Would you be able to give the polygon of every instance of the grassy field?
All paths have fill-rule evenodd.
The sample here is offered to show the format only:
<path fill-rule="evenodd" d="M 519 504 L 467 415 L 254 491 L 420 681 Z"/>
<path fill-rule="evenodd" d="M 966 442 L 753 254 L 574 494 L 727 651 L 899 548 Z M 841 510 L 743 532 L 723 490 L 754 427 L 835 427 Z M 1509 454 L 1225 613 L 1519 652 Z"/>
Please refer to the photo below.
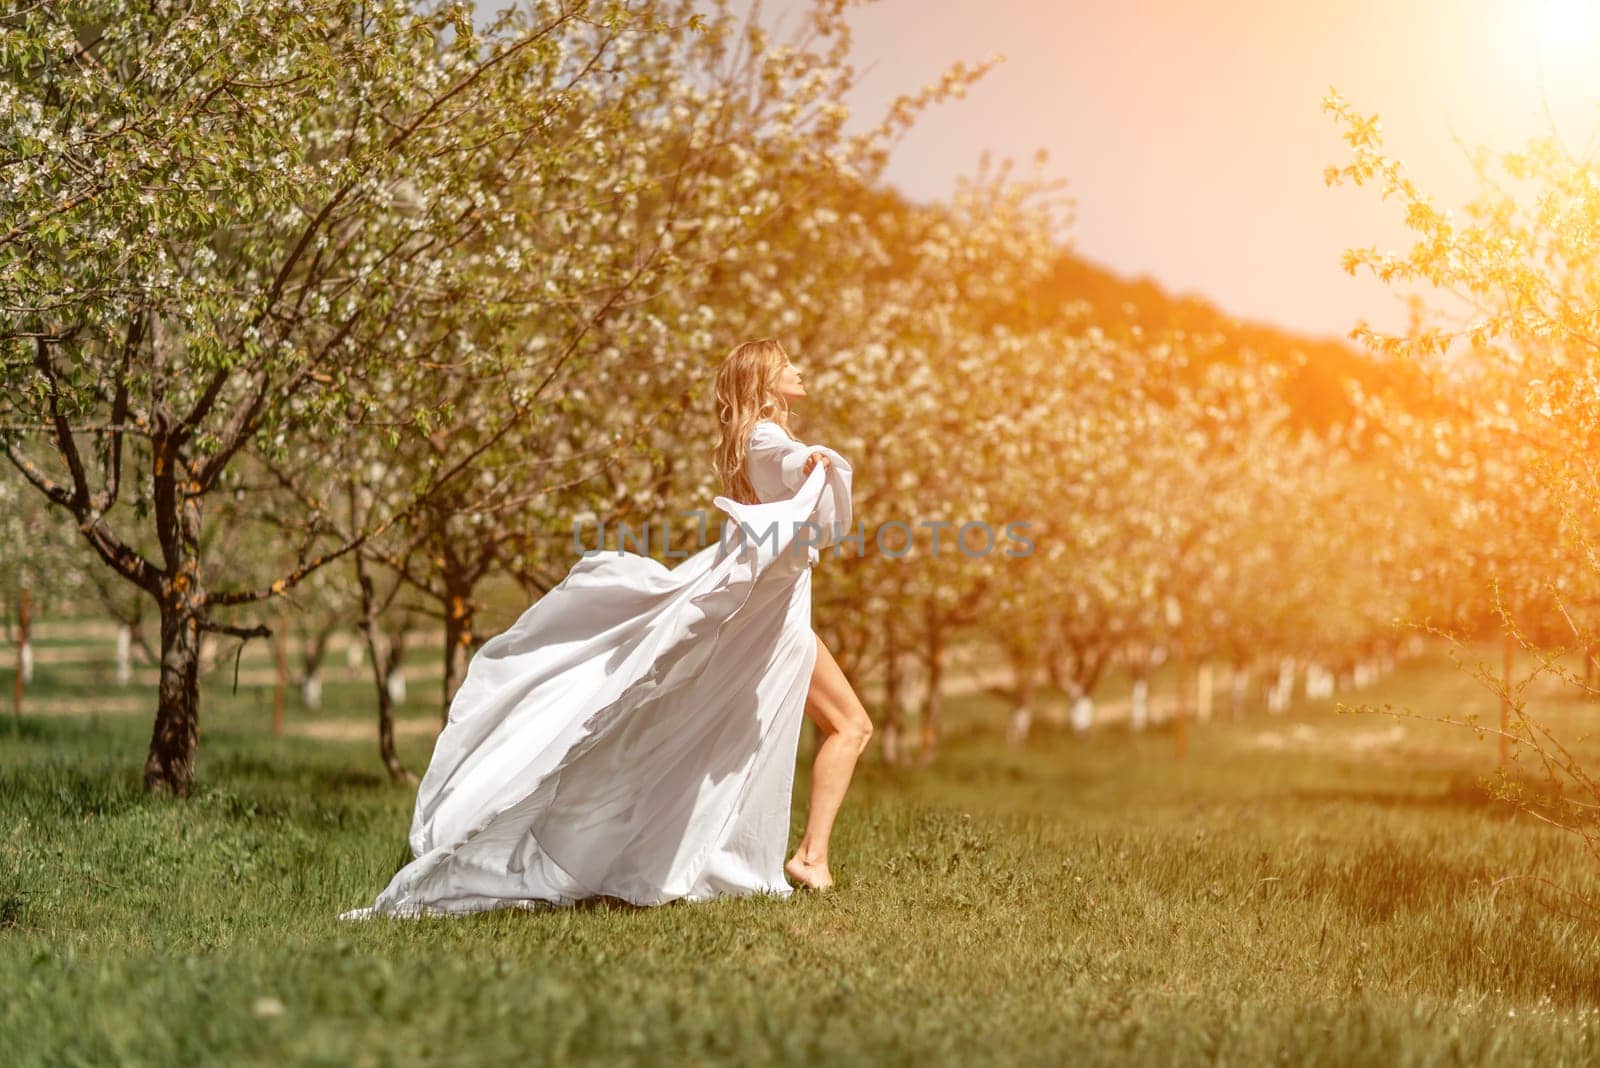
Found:
<path fill-rule="evenodd" d="M 138 784 L 149 714 L 42 714 L 0 726 L 0 1063 L 723 1063 L 1588 1064 L 1600 1059 L 1600 942 L 1594 928 L 1562 914 L 1525 874 L 1592 896 L 1600 873 L 1575 840 L 1489 801 L 1477 780 L 1492 764 L 1494 746 L 1458 729 L 1334 711 L 1333 702 L 1301 703 L 1291 715 L 1198 725 L 1180 765 L 1168 731 L 1037 732 L 1024 751 L 1003 744 L 1000 706 L 978 695 L 958 700 L 941 760 L 922 772 L 884 767 L 871 753 L 842 812 L 834 849 L 837 893 L 643 909 L 608 906 L 439 920 L 338 924 L 336 912 L 367 903 L 404 861 L 412 792 L 384 782 L 363 728 L 364 693 L 329 687 L 328 732 L 270 736 L 258 692 L 230 696 L 228 672 L 208 693 L 196 796 L 184 803 L 143 796 Z M 1413 661 L 1366 695 L 1433 711 L 1493 703 L 1440 657 Z M 421 770 L 432 736 L 415 728 L 400 735 L 406 761 Z M 1560 712 L 1576 723 L 1600 710 L 1575 705 Z M 796 836 L 807 785 L 803 768 L 796 791 Z M 44 698 L 67 676 L 40 675 Z M 314 718 L 295 708 L 292 728 Z"/>

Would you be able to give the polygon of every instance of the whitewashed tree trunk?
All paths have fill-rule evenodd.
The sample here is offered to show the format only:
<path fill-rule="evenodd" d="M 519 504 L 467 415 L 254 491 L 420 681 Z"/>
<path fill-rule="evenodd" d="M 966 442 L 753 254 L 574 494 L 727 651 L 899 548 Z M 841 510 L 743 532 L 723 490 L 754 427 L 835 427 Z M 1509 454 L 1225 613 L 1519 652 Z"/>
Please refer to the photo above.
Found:
<path fill-rule="evenodd" d="M 1141 678 L 1133 682 L 1130 703 L 1130 730 L 1141 731 L 1148 727 L 1150 718 L 1148 697 L 1149 693 L 1148 681 Z"/>
<path fill-rule="evenodd" d="M 1071 725 L 1073 730 L 1080 733 L 1085 732 L 1092 727 L 1094 716 L 1094 703 L 1093 698 L 1085 694 L 1077 697 L 1072 704 L 1070 718 Z"/>
<path fill-rule="evenodd" d="M 16 626 L 15 639 L 18 644 L 16 672 L 13 681 L 13 716 L 21 718 L 26 688 L 32 679 L 33 667 L 33 655 L 31 641 L 31 632 L 33 611 L 31 582 L 27 565 L 23 564 L 18 570 L 19 589 L 16 601 Z"/>
<path fill-rule="evenodd" d="M 1008 743 L 1013 746 L 1019 747 L 1025 743 L 1030 729 L 1032 718 L 1031 710 L 1025 705 L 1014 708 L 1008 720 L 1006 735 Z"/>
<path fill-rule="evenodd" d="M 312 674 L 303 679 L 301 685 L 301 696 L 303 704 L 309 709 L 320 709 L 322 704 L 322 695 L 323 685 L 319 674 Z"/>
<path fill-rule="evenodd" d="M 360 642 L 350 642 L 346 648 L 346 654 L 347 666 L 353 671 L 359 671 L 365 661 L 365 648 Z"/>
<path fill-rule="evenodd" d="M 397 705 L 405 704 L 407 693 L 406 679 L 402 671 L 396 670 L 389 675 L 387 682 L 387 688 L 392 701 Z"/>
<path fill-rule="evenodd" d="M 1303 695 L 1308 700 L 1315 700 L 1321 697 L 1321 687 L 1322 669 L 1320 665 L 1315 663 L 1308 663 L 1304 669 Z"/>
<path fill-rule="evenodd" d="M 1290 657 L 1285 657 L 1280 660 L 1278 676 L 1278 686 L 1279 694 L 1277 711 L 1281 713 L 1288 710 L 1292 701 L 1296 671 L 1296 667 L 1294 659 Z"/>
<path fill-rule="evenodd" d="M 1211 661 L 1202 661 L 1197 671 L 1196 686 L 1196 722 L 1205 722 L 1211 720 L 1214 691 L 1214 671 Z"/>
<path fill-rule="evenodd" d="M 897 766 L 900 762 L 900 727 L 894 723 L 888 723 L 880 733 L 883 757 L 886 763 L 892 766 Z"/>
<path fill-rule="evenodd" d="M 128 686 L 132 679 L 132 628 L 125 624 L 120 624 L 117 629 L 116 640 L 116 658 L 115 679 L 118 686 Z"/>
<path fill-rule="evenodd" d="M 1236 667 L 1232 672 L 1230 682 L 1230 701 L 1231 713 L 1235 719 L 1243 718 L 1245 714 L 1250 679 L 1248 671 Z"/>
<path fill-rule="evenodd" d="M 1045 721 L 1054 727 L 1066 726 L 1070 720 L 1068 712 L 1069 705 L 1053 700 L 1047 702 L 1044 717 Z M 1068 681 L 1068 695 L 1069 699 L 1076 697 L 1079 693 L 1076 682 Z"/>

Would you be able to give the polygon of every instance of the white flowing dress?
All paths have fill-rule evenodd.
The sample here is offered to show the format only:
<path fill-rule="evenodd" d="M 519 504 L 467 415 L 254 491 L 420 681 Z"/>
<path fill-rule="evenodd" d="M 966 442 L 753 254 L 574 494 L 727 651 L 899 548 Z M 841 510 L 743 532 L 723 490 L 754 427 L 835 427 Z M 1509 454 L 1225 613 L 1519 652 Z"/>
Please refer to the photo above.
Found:
<path fill-rule="evenodd" d="M 752 432 L 746 470 L 762 504 L 743 504 L 718 495 L 713 504 L 728 515 L 717 541 L 669 568 L 649 557 L 607 549 L 582 557 L 564 579 L 473 656 L 420 785 L 409 836 L 413 857 L 369 907 L 343 912 L 339 918 L 465 914 L 497 909 L 560 906 L 603 895 L 642 905 L 759 893 L 786 896 L 793 891 L 785 876 L 796 753 L 816 647 L 811 624 L 811 567 L 852 523 L 851 465 L 831 448 L 797 442 L 776 424 L 763 420 Z M 805 459 L 815 451 L 833 461 L 802 475 Z"/>

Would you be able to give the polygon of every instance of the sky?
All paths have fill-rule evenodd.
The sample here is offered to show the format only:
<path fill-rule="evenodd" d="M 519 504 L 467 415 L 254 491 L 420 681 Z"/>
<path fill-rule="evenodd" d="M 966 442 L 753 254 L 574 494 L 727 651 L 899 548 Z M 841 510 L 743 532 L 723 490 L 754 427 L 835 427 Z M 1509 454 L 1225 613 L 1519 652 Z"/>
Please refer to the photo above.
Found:
<path fill-rule="evenodd" d="M 1323 170 L 1350 158 L 1333 117 L 1321 109 L 1330 86 L 1362 113 L 1380 115 L 1387 148 L 1441 207 L 1460 207 L 1472 196 L 1473 180 L 1462 145 L 1511 151 L 1552 126 L 1576 155 L 1600 148 L 1600 0 L 876 0 L 850 13 L 858 81 L 851 104 L 853 125 L 872 126 L 895 97 L 936 81 L 951 62 L 1005 58 L 965 96 L 926 113 L 896 151 L 886 178 L 910 198 L 923 201 L 948 195 L 959 175 L 973 175 L 983 150 L 1026 164 L 1040 147 L 1049 153 L 1048 173 L 1067 179 L 1076 206 L 1070 242 L 1077 253 L 1126 277 L 1148 276 L 1173 292 L 1200 294 L 1234 316 L 1276 324 L 1315 336 L 1344 336 L 1363 318 L 1379 329 L 1400 329 L 1405 308 L 1391 287 L 1343 272 L 1340 254 L 1351 246 L 1405 247 L 1398 205 L 1380 200 L 1376 187 L 1325 186 Z M 776 32 L 799 28 L 808 0 L 765 0 L 762 17 Z"/>

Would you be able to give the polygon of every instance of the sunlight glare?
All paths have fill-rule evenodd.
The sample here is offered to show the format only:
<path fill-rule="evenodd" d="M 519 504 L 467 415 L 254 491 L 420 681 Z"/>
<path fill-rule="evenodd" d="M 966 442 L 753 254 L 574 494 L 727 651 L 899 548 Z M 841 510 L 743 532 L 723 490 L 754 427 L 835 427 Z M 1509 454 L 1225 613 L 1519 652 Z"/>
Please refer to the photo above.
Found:
<path fill-rule="evenodd" d="M 1539 33 L 1543 50 L 1547 58 L 1563 61 L 1588 60 L 1596 56 L 1595 41 L 1597 24 L 1600 24 L 1596 9 L 1600 4 L 1600 0 L 1545 0 L 1541 10 Z"/>

